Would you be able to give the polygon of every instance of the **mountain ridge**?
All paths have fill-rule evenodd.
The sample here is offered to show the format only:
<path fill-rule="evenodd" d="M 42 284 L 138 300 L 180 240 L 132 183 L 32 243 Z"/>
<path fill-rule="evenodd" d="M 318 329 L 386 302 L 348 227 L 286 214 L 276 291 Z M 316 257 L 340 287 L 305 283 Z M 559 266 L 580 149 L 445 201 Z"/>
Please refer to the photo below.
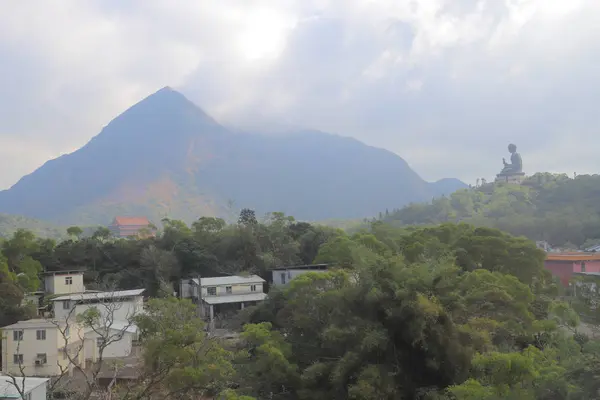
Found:
<path fill-rule="evenodd" d="M 32 173 L 23 177 L 9 189 L 0 192 L 0 212 L 23 215 L 62 224 L 106 224 L 116 214 L 141 214 L 157 219 L 167 216 L 187 220 L 195 219 L 202 215 L 232 216 L 234 208 L 253 207 L 257 212 L 282 211 L 301 219 L 312 220 L 331 218 L 360 218 L 376 214 L 382 206 L 393 207 L 446 194 L 466 185 L 453 179 L 429 183 L 420 178 L 401 157 L 387 150 L 369 146 L 355 139 L 313 130 L 304 130 L 281 136 L 272 136 L 234 132 L 226 128 L 176 90 L 165 87 L 130 107 L 107 124 L 102 130 L 80 149 L 49 161 Z"/>

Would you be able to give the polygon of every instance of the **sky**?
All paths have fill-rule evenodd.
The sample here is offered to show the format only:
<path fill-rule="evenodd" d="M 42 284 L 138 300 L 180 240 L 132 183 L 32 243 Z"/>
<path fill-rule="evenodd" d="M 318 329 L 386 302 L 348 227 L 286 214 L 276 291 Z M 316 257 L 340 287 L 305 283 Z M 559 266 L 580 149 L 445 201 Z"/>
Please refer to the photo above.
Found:
<path fill-rule="evenodd" d="M 102 129 L 114 117 L 139 100 L 167 85 L 177 89 L 220 122 L 243 129 L 265 131 L 312 128 L 351 137 L 400 155 L 427 181 L 454 176 L 472 184 L 480 176 L 490 180 L 501 168 L 509 143 L 517 144 L 526 172 L 600 173 L 600 115 L 596 104 L 600 98 L 600 0 L 85 0 L 5 0 L 0 17 L 0 189 L 7 188 L 51 158 L 76 150 Z"/>

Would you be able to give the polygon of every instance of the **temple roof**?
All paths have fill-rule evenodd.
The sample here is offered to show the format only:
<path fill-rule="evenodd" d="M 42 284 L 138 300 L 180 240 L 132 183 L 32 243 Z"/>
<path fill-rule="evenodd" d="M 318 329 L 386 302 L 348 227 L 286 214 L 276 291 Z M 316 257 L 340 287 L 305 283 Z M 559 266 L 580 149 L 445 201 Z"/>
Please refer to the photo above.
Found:
<path fill-rule="evenodd" d="M 116 216 L 113 221 L 113 225 L 121 226 L 125 225 L 144 226 L 150 225 L 150 222 L 147 217 L 132 217 Z"/>

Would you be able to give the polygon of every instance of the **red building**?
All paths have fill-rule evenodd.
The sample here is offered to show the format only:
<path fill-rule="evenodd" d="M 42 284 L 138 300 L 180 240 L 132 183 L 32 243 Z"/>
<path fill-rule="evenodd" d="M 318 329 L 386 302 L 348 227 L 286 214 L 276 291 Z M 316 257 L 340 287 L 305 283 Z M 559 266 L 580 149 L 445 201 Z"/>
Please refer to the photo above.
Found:
<path fill-rule="evenodd" d="M 109 227 L 111 232 L 114 236 L 124 238 L 136 236 L 139 236 L 141 231 L 152 236 L 154 236 L 156 232 L 155 228 L 146 217 L 127 217 L 117 216 Z"/>
<path fill-rule="evenodd" d="M 600 254 L 596 253 L 574 252 L 572 253 L 548 253 L 545 262 L 545 267 L 555 276 L 559 277 L 564 286 L 568 286 L 570 280 L 574 272 L 600 272 Z"/>

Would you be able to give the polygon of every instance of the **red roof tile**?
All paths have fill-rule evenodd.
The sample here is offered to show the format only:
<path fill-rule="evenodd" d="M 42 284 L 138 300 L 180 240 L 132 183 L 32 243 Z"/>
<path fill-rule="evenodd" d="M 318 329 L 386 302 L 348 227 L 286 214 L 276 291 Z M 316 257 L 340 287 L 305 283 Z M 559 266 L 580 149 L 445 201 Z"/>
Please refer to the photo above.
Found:
<path fill-rule="evenodd" d="M 124 226 L 122 225 L 146 226 L 150 224 L 150 223 L 147 217 L 127 217 L 119 216 L 114 218 L 113 225 Z"/>

